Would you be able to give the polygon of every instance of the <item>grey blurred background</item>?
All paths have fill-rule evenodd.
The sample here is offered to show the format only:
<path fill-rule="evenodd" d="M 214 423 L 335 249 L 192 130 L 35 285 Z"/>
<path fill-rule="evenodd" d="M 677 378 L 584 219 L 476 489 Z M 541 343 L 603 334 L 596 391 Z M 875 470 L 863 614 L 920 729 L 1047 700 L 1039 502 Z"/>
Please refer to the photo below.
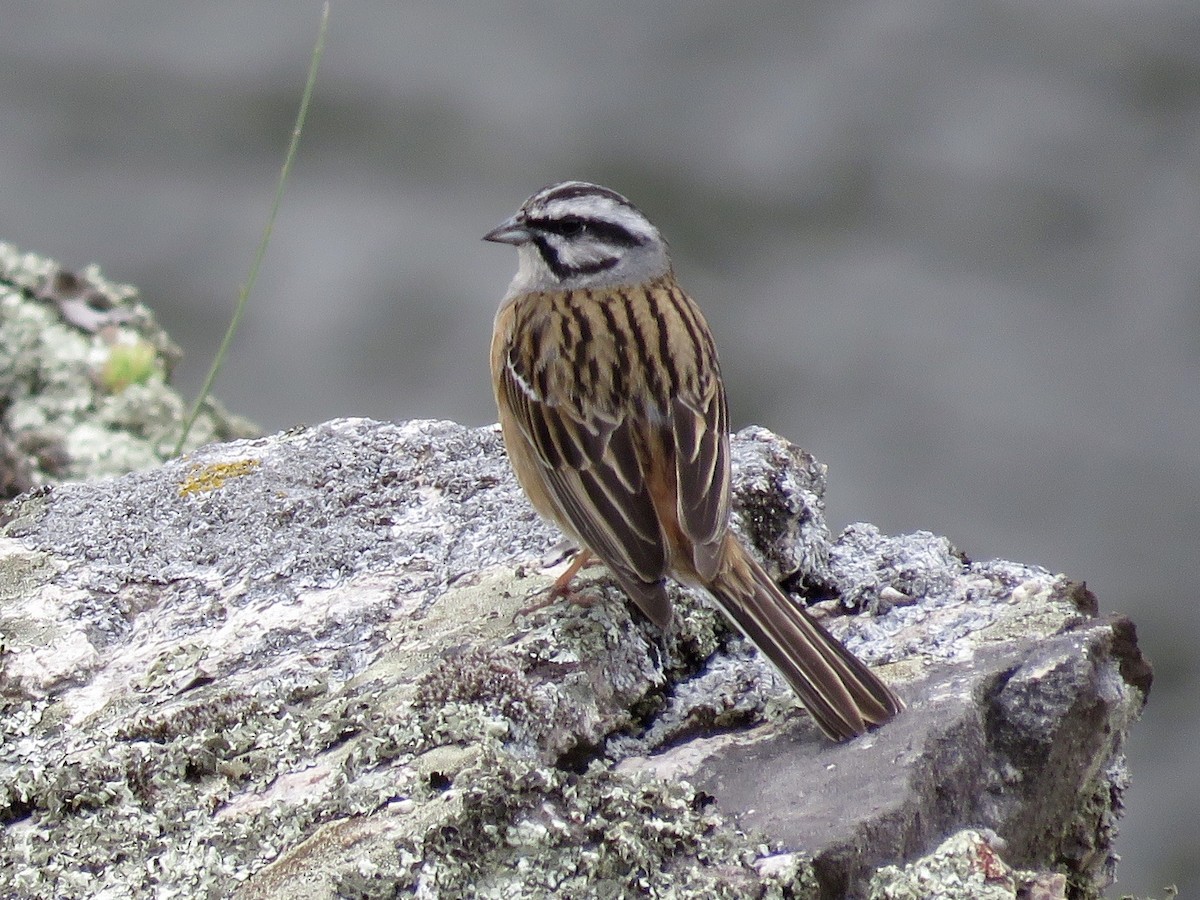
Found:
<path fill-rule="evenodd" d="M 721 346 L 735 425 L 761 423 L 807 447 L 830 466 L 830 524 L 869 520 L 892 532 L 925 529 L 946 534 L 973 558 L 1010 557 L 1086 579 L 1106 609 L 1132 614 L 1158 674 L 1148 711 L 1134 733 L 1118 892 L 1200 887 L 1194 818 L 1200 787 L 1196 533 L 1200 504 L 1200 3 L 1143 0 L 940 3 L 923 0 L 841 0 L 834 2 L 386 3 L 336 2 L 313 110 L 254 299 L 216 394 L 270 430 L 339 416 L 440 417 L 476 425 L 494 420 L 485 356 L 493 310 L 516 266 L 513 252 L 478 240 L 540 185 L 569 176 L 601 181 L 631 196 L 671 238 L 682 279 L 706 309 Z M 96 260 L 111 278 L 135 283 L 187 354 L 176 381 L 193 394 L 219 341 L 265 220 L 317 28 L 319 4 L 241 0 L 200 4 L 3 2 L 0 16 L 0 238 L 77 267 Z"/>

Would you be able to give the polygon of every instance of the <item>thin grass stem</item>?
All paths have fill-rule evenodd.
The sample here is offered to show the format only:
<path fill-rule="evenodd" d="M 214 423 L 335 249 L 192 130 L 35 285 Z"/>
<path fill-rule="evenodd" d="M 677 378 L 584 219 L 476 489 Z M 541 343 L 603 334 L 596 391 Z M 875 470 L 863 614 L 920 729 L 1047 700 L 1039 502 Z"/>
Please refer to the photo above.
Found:
<path fill-rule="evenodd" d="M 221 369 L 243 316 L 267 249 L 306 118 L 324 46 L 331 5 L 327 1 L 323 7 L 317 38 L 313 50 L 305 87 L 267 221 L 245 281 L 240 291 L 233 315 L 197 397 L 188 414 L 173 453 L 174 457 L 179 455 Z"/>

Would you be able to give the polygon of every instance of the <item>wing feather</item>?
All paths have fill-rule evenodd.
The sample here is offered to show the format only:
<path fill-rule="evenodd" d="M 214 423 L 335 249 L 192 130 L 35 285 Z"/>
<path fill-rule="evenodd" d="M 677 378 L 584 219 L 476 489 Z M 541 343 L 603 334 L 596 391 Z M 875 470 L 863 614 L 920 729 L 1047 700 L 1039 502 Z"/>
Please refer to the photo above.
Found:
<path fill-rule="evenodd" d="M 678 397 L 671 402 L 671 421 L 677 454 L 676 463 L 678 491 L 677 512 L 680 528 L 693 544 L 693 565 L 704 580 L 711 580 L 719 569 L 723 556 L 724 536 L 729 518 L 730 496 L 729 441 L 725 395 L 718 381 L 712 381 L 705 397 Z"/>
<path fill-rule="evenodd" d="M 634 424 L 628 417 L 617 419 L 595 415 L 584 417 L 582 411 L 559 404 L 551 404 L 533 397 L 506 367 L 503 386 L 522 433 L 542 466 L 542 480 L 564 519 L 580 539 L 621 577 L 655 585 L 668 573 L 668 548 L 640 466 Z"/>

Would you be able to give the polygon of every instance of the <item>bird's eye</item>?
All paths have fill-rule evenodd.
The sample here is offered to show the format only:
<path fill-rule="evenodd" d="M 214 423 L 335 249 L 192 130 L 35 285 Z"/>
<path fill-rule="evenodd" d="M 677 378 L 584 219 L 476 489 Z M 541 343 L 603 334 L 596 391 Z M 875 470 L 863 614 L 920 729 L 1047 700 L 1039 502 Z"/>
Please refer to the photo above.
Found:
<path fill-rule="evenodd" d="M 561 234 L 568 237 L 578 236 L 584 232 L 585 226 L 583 221 L 575 218 L 563 219 L 561 225 Z"/>

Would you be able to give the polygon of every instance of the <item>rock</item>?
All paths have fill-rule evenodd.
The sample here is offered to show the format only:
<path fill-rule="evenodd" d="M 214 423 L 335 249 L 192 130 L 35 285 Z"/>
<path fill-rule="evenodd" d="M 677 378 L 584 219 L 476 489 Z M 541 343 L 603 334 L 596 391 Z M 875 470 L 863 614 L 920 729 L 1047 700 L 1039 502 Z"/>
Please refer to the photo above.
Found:
<path fill-rule="evenodd" d="M 1055 886 L 1064 874 L 1078 897 L 1096 896 L 1112 873 L 1111 841 L 1126 781 L 1122 745 L 1151 685 L 1130 621 L 1100 614 L 1085 586 L 1027 565 L 968 561 L 944 539 L 922 533 L 892 538 L 861 524 L 832 539 L 823 519 L 824 466 L 761 428 L 734 438 L 737 523 L 788 587 L 805 592 L 829 628 L 898 687 L 910 709 L 888 726 L 842 746 L 825 741 L 772 672 L 705 602 L 680 589 L 670 635 L 639 619 L 601 568 L 586 570 L 579 586 L 592 605 L 559 604 L 520 614 L 553 576 L 540 562 L 559 536 L 538 520 L 511 478 L 496 428 L 470 429 L 449 423 L 340 420 L 255 440 L 211 445 L 159 468 L 108 480 L 38 489 L 11 505 L 0 549 L 0 895 L 26 897 L 296 897 L 457 896 L 892 897 L 916 882 L 904 864 L 934 852 L 992 871 L 1003 884 Z M 988 842 L 967 828 L 993 830 Z"/>
<path fill-rule="evenodd" d="M 52 260 L 22 252 L 0 241 L 0 500 L 37 486 L 120 474 L 157 466 L 165 456 L 173 454 L 188 406 L 170 384 L 171 369 L 182 355 L 131 286 L 109 283 L 93 265 L 80 273 L 67 272 Z M 192 449 L 210 441 L 258 435 L 258 429 L 209 398 L 202 407 L 184 449 Z"/>
<path fill-rule="evenodd" d="M 1007 900 L 1016 896 L 1032 900 L 1065 900 L 1067 880 L 1062 873 L 1019 872 L 1006 865 L 999 854 L 1006 844 L 993 833 L 987 836 L 970 829 L 952 835 L 930 854 L 902 867 L 886 866 L 871 880 L 872 896 L 897 900 L 924 900 L 931 897 L 960 896 L 983 900 Z"/>

